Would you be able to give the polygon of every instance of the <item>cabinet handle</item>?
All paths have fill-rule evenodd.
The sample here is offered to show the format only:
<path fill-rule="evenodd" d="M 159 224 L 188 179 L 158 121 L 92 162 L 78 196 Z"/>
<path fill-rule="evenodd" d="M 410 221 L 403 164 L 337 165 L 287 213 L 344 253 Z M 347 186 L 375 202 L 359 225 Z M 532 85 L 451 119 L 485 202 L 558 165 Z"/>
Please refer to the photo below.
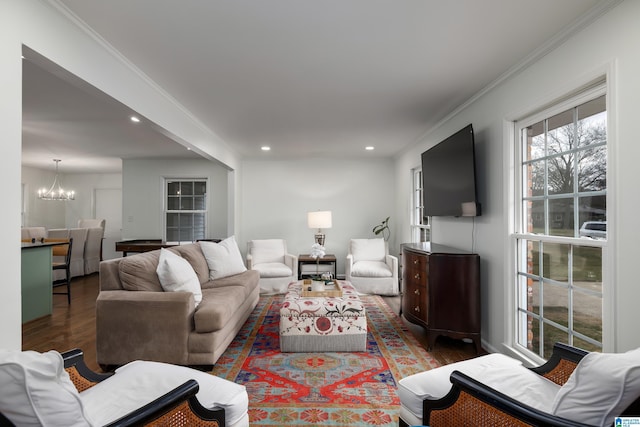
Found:
<path fill-rule="evenodd" d="M 420 312 L 420 307 L 418 306 L 417 305 L 414 309 L 415 312 Z"/>
<path fill-rule="evenodd" d="M 414 265 L 417 265 L 418 263 L 418 259 L 414 259 L 413 261 Z"/>
<path fill-rule="evenodd" d="M 416 273 L 414 277 L 415 279 L 419 279 L 420 278 L 420 274 L 418 273 Z"/>
<path fill-rule="evenodd" d="M 420 295 L 420 291 L 419 289 L 415 289 L 414 292 L 415 295 Z"/>

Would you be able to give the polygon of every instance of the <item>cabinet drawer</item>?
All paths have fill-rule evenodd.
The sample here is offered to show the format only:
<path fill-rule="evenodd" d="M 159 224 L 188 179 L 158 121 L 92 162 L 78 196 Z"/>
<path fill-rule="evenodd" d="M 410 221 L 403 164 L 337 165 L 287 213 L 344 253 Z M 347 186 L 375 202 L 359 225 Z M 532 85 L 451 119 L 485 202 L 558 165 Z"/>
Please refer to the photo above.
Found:
<path fill-rule="evenodd" d="M 421 269 L 425 268 L 428 263 L 428 257 L 421 255 L 409 252 L 405 252 L 406 267 L 413 267 Z"/>

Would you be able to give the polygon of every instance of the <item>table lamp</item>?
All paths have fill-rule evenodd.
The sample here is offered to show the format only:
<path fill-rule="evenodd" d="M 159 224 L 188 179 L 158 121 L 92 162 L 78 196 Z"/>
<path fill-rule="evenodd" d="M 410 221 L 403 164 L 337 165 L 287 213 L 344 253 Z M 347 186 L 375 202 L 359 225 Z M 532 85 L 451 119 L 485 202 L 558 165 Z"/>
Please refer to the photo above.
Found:
<path fill-rule="evenodd" d="M 312 212 L 308 212 L 308 227 L 313 229 L 317 229 L 317 233 L 315 235 L 315 242 L 324 247 L 325 241 L 325 234 L 322 233 L 322 229 L 331 228 L 332 226 L 332 216 L 331 211 L 316 211 Z"/>

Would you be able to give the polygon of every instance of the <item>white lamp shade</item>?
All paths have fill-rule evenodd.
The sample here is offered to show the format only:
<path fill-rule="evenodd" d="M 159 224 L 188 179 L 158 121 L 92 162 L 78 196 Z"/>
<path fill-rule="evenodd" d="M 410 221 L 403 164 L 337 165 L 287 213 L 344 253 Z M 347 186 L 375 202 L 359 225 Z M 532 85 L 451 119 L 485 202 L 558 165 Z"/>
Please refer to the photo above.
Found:
<path fill-rule="evenodd" d="M 324 229 L 332 227 L 332 216 L 331 211 L 317 211 L 313 212 L 308 212 L 308 227 L 314 229 Z"/>

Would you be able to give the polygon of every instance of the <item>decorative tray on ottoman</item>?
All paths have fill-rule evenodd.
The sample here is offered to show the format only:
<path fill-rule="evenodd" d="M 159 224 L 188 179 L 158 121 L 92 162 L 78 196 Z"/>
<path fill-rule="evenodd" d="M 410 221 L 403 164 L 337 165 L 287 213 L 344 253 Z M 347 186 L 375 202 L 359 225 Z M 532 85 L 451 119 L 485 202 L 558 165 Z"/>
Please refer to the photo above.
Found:
<path fill-rule="evenodd" d="M 304 279 L 302 283 L 302 290 L 300 295 L 303 297 L 342 297 L 343 293 L 342 288 L 339 281 L 335 280 L 327 282 L 324 282 L 325 287 L 325 291 L 312 291 L 312 280 L 308 279 Z"/>

